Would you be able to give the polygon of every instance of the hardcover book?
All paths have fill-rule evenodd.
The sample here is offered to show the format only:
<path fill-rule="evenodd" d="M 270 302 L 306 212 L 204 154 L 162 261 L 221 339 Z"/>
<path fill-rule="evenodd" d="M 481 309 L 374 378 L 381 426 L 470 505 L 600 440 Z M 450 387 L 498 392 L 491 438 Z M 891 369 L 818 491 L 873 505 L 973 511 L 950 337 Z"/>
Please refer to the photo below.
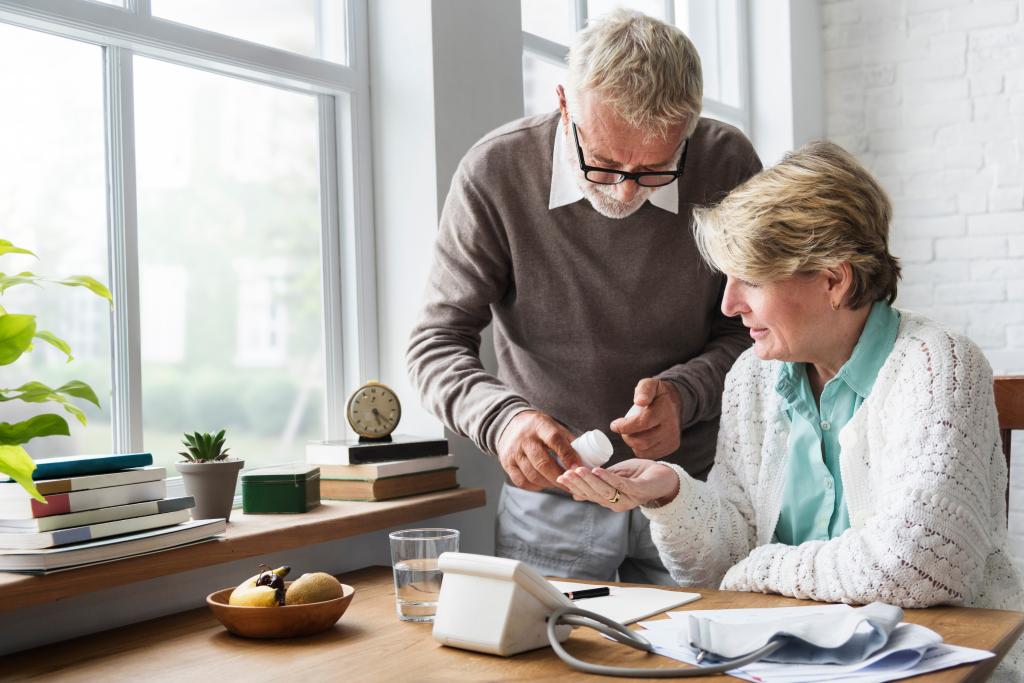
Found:
<path fill-rule="evenodd" d="M 36 533 L 0 533 L 0 548 L 15 549 L 36 549 L 53 547 L 82 542 L 145 530 L 175 525 L 190 520 L 190 510 L 181 510 L 89 525 Z"/>
<path fill-rule="evenodd" d="M 47 495 L 45 504 L 31 497 L 0 499 L 0 519 L 24 519 L 32 517 L 42 517 L 118 505 L 163 499 L 166 494 L 166 480 L 159 480 L 94 489 Z"/>
<path fill-rule="evenodd" d="M 43 496 L 74 491 L 102 488 L 127 484 L 161 480 L 166 477 L 166 469 L 162 467 L 149 467 L 129 469 L 111 473 L 38 480 L 36 484 L 37 489 Z M 12 498 L 31 498 L 30 494 L 18 484 L 12 481 L 0 482 L 0 501 Z"/>
<path fill-rule="evenodd" d="M 84 455 L 60 457 L 35 460 L 36 468 L 32 474 L 33 480 L 48 479 L 106 473 L 131 468 L 145 467 L 153 464 L 152 454 L 148 453 L 133 453 L 131 454 L 97 455 Z M 1 481 L 12 481 L 6 477 Z"/>
<path fill-rule="evenodd" d="M 190 509 L 194 506 L 194 498 L 187 496 L 105 507 L 96 509 L 35 518 L 15 519 L 0 519 L 0 533 L 36 533 L 119 520 Z"/>
<path fill-rule="evenodd" d="M 455 456 L 447 454 L 413 459 L 349 465 L 320 465 L 321 479 L 358 480 L 370 480 L 449 468 L 455 467 Z"/>
<path fill-rule="evenodd" d="M 350 465 L 429 457 L 448 454 L 449 450 L 447 439 L 428 439 L 400 435 L 394 436 L 392 442 L 361 442 L 355 439 L 349 439 L 308 443 L 306 447 L 306 463 L 320 465 L 330 464 L 337 465 Z"/>
<path fill-rule="evenodd" d="M 0 571 L 6 571 L 39 574 L 131 557 L 207 540 L 225 531 L 226 524 L 224 519 L 205 519 L 181 523 L 175 526 L 143 531 L 127 535 L 54 548 L 23 550 L 0 550 Z"/>
<path fill-rule="evenodd" d="M 378 501 L 459 487 L 456 478 L 457 468 L 446 469 L 371 480 L 355 480 L 321 479 L 321 499 L 369 501 Z"/>

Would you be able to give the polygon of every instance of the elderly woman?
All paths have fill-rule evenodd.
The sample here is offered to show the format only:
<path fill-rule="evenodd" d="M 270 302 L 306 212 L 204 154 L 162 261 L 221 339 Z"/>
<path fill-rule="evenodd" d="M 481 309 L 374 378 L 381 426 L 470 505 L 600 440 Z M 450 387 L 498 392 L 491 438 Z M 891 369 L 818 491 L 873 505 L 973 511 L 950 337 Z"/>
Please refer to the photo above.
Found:
<path fill-rule="evenodd" d="M 1020 609 L 1021 583 L 1006 553 L 1005 462 L 1000 451 L 990 366 L 973 342 L 920 316 L 893 308 L 900 268 L 888 249 L 891 207 L 882 189 L 850 155 L 830 142 L 811 143 L 735 189 L 717 207 L 697 211 L 695 235 L 707 262 L 728 276 L 721 309 L 729 316 L 740 316 L 755 344 L 737 360 L 726 379 L 715 465 L 706 482 L 695 480 L 679 466 L 634 458 L 605 469 L 572 468 L 558 479 L 577 497 L 620 511 L 642 506 L 665 565 L 680 584 L 774 593 L 829 602 L 864 603 L 880 601 L 907 607 L 953 604 Z"/>

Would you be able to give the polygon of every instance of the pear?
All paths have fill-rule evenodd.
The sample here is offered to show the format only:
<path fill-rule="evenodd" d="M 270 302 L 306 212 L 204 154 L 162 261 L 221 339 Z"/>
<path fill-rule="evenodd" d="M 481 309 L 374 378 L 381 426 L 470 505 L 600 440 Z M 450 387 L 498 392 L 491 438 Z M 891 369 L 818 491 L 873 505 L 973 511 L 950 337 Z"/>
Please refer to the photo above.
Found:
<path fill-rule="evenodd" d="M 229 604 L 233 606 L 264 607 L 271 607 L 277 605 L 277 590 L 268 586 L 257 586 L 254 580 L 249 580 L 240 585 L 233 590 L 229 597 Z"/>
<path fill-rule="evenodd" d="M 234 589 L 229 597 L 229 604 L 235 606 L 268 607 L 276 606 L 280 604 L 278 597 L 278 588 L 273 585 L 266 585 L 270 582 L 264 579 L 264 585 L 259 585 L 260 577 L 282 577 L 276 583 L 283 586 L 283 577 L 290 571 L 290 567 L 284 566 L 270 571 L 262 572 L 249 578 Z"/>
<path fill-rule="evenodd" d="M 290 584 L 287 590 L 285 600 L 286 605 L 306 604 L 334 599 L 342 597 L 343 591 L 341 583 L 332 575 L 322 572 L 304 574 Z"/>

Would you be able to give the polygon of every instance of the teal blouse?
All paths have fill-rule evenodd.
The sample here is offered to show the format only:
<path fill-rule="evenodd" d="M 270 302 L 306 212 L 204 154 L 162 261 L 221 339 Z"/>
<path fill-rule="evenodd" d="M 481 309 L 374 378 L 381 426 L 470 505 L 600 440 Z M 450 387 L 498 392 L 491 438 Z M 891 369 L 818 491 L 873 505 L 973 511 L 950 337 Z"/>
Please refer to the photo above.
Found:
<path fill-rule="evenodd" d="M 892 350 L 898 331 L 900 316 L 887 302 L 880 301 L 873 304 L 864 328 L 850 358 L 835 376 L 826 383 L 818 405 L 811 390 L 804 363 L 782 363 L 775 391 L 782 397 L 782 408 L 791 422 L 783 501 L 775 533 L 775 542 L 794 545 L 813 540 L 827 540 L 840 536 L 850 525 L 839 464 L 841 451 L 838 435 L 870 393 L 879 371 Z"/>

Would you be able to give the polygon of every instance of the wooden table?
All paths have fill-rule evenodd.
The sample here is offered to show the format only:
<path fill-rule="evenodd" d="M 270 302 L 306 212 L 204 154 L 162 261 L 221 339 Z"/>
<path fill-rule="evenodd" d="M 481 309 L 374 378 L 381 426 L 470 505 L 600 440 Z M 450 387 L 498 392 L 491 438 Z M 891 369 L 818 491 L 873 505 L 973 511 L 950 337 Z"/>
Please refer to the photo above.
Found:
<path fill-rule="evenodd" d="M 45 677 L 47 681 L 240 681 L 247 683 L 258 681 L 401 681 L 598 680 L 567 668 L 548 647 L 509 658 L 485 655 L 440 646 L 432 639 L 429 624 L 402 623 L 396 618 L 391 571 L 385 567 L 373 567 L 338 577 L 357 589 L 353 603 L 337 625 L 325 633 L 302 639 L 271 641 L 248 640 L 229 635 L 204 608 L 4 657 L 0 664 L 0 678 Z M 996 651 L 999 656 L 976 665 L 965 665 L 912 679 L 922 683 L 984 680 L 1024 629 L 1024 613 L 958 608 L 906 610 L 906 621 L 927 625 L 944 636 L 946 642 Z M 567 650 L 584 659 L 620 666 L 677 667 L 682 664 L 664 657 L 647 655 L 610 642 L 591 631 L 577 630 L 566 643 Z M 702 599 L 690 605 L 696 609 L 793 606 L 815 604 L 776 596 L 701 590 Z M 738 680 L 719 676 L 693 680 Z"/>

